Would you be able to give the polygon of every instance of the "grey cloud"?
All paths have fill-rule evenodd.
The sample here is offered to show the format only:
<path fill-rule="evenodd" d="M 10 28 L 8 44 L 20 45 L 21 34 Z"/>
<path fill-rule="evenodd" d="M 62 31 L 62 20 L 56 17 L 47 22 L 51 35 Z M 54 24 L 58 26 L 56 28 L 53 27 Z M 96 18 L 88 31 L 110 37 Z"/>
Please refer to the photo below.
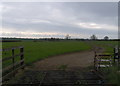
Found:
<path fill-rule="evenodd" d="M 3 27 L 6 28 L 15 28 L 17 32 L 18 31 L 26 31 L 33 30 L 36 32 L 63 32 L 67 34 L 68 33 L 76 33 L 80 34 L 80 33 L 88 35 L 89 34 L 108 35 L 112 36 L 112 35 L 116 34 L 116 38 L 117 36 L 116 31 L 105 30 L 103 31 L 104 28 L 100 30 L 94 29 L 75 27 L 76 26 L 72 23 L 79 22 L 87 22 L 99 24 L 103 24 L 112 25 L 117 27 L 117 20 L 118 14 L 117 10 L 118 8 L 117 3 L 113 2 L 104 2 L 96 3 L 92 2 L 88 3 L 78 2 L 80 3 L 72 2 L 64 2 L 56 3 L 48 2 L 50 3 L 44 2 L 35 3 L 33 2 L 29 3 L 25 2 L 21 3 L 15 2 L 6 2 L 8 3 L 3 3 L 4 7 L 4 8 L 2 9 L 6 11 L 3 11 Z M 39 23 L 29 22 L 36 19 L 39 20 L 44 20 L 44 22 L 37 22 Z M 45 21 L 48 21 L 52 23 L 45 23 Z"/>

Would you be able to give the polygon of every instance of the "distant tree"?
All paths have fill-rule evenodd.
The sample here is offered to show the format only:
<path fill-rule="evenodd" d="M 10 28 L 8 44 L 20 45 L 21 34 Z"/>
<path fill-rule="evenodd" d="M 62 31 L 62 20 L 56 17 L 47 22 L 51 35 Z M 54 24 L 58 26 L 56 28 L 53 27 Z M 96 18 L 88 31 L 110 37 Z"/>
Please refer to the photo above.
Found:
<path fill-rule="evenodd" d="M 56 39 L 52 37 L 49 39 L 53 40 Z"/>
<path fill-rule="evenodd" d="M 96 40 L 97 38 L 94 34 L 89 38 L 92 40 Z"/>
<path fill-rule="evenodd" d="M 108 40 L 109 38 L 110 37 L 106 36 L 105 35 L 104 40 Z"/>
<path fill-rule="evenodd" d="M 66 39 L 70 39 L 71 37 L 68 33 L 65 38 Z"/>

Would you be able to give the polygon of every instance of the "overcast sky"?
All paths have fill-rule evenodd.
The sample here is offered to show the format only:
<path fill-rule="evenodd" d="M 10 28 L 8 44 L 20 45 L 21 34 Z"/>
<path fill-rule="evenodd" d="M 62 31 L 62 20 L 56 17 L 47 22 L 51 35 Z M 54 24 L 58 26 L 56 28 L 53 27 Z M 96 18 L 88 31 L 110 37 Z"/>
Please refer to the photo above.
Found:
<path fill-rule="evenodd" d="M 2 30 L 1 32 L 3 37 L 30 37 L 34 38 L 45 37 L 59 37 L 64 38 L 68 33 L 71 37 L 72 38 L 88 38 L 93 34 L 95 34 L 98 38 L 102 38 L 107 35 L 108 36 L 111 38 L 118 38 L 118 3 L 116 2 L 84 2 L 86 3 L 80 2 L 5 2 L 0 5 L 0 8 L 2 8 Z"/>

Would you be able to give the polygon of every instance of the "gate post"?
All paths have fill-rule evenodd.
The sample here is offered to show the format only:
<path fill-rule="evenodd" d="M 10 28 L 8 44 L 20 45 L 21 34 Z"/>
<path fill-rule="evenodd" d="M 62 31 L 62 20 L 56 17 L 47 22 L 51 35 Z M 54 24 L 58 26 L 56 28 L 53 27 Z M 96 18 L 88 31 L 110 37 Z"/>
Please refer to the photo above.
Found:
<path fill-rule="evenodd" d="M 94 68 L 97 72 L 96 63 L 97 60 L 96 59 L 97 54 L 96 56 L 96 51 L 94 51 L 95 56 L 94 57 Z"/>
<path fill-rule="evenodd" d="M 119 54 L 119 49 L 120 48 L 116 47 L 114 49 L 114 62 L 115 64 L 117 58 L 117 62 L 119 65 L 119 57 L 120 59 Z"/>
<path fill-rule="evenodd" d="M 120 70 L 120 47 L 118 47 L 118 70 Z"/>
<path fill-rule="evenodd" d="M 20 59 L 22 62 L 21 61 L 21 66 L 25 65 L 24 64 L 24 60 L 23 62 L 24 58 L 24 48 L 22 47 L 20 48 L 20 52 L 21 56 L 20 54 Z M 21 68 L 24 69 L 24 68 L 25 67 Z"/>
<path fill-rule="evenodd" d="M 14 55 L 14 48 L 12 48 L 12 56 L 13 68 L 13 72 L 15 68 L 14 64 L 15 62 Z M 15 73 L 13 73 L 13 76 L 15 76 Z"/>

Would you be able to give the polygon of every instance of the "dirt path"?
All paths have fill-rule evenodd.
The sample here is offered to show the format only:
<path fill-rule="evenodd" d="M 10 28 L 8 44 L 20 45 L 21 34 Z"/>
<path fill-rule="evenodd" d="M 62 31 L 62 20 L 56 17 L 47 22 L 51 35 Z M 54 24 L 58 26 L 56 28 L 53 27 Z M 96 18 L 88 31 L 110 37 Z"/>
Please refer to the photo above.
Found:
<path fill-rule="evenodd" d="M 70 68 L 86 67 L 87 67 L 93 64 L 94 52 L 92 51 L 85 51 L 83 52 L 79 52 L 67 54 L 55 56 L 54 57 L 50 57 L 46 59 L 39 61 L 34 64 L 34 68 L 36 69 L 45 70 L 58 69 L 63 67 L 64 69 L 65 67 L 69 69 Z"/>
<path fill-rule="evenodd" d="M 41 83 L 45 85 L 48 84 L 46 85 L 51 85 L 55 83 L 55 86 L 58 84 L 71 84 L 69 83 L 75 84 L 77 82 L 79 83 L 80 80 L 86 80 L 82 83 L 86 82 L 85 84 L 90 82 L 90 84 L 92 79 L 93 80 L 95 81 L 91 83 L 96 83 L 96 78 L 97 77 L 98 79 L 98 76 L 95 76 L 94 75 L 92 71 L 85 67 L 91 66 L 89 65 L 93 65 L 94 53 L 94 52 L 92 49 L 91 51 L 77 52 L 73 53 L 69 53 L 61 55 L 50 57 L 43 60 L 39 61 L 35 63 L 31 66 L 27 66 L 25 71 L 24 72 L 19 71 L 18 78 L 13 79 L 12 81 L 12 78 L 10 82 L 7 83 L 12 83 L 12 82 L 16 84 L 19 83 L 26 83 L 24 84 L 29 83 L 27 84 L 32 83 L 34 83 L 41 84 Z M 57 70 L 60 68 L 66 68 L 68 71 L 65 71 Z M 97 50 L 101 50 L 103 49 L 99 49 Z M 72 70 L 73 71 L 70 71 L 68 70 Z M 98 84 L 100 81 L 97 82 Z M 89 81 L 86 81 L 87 80 Z"/>

